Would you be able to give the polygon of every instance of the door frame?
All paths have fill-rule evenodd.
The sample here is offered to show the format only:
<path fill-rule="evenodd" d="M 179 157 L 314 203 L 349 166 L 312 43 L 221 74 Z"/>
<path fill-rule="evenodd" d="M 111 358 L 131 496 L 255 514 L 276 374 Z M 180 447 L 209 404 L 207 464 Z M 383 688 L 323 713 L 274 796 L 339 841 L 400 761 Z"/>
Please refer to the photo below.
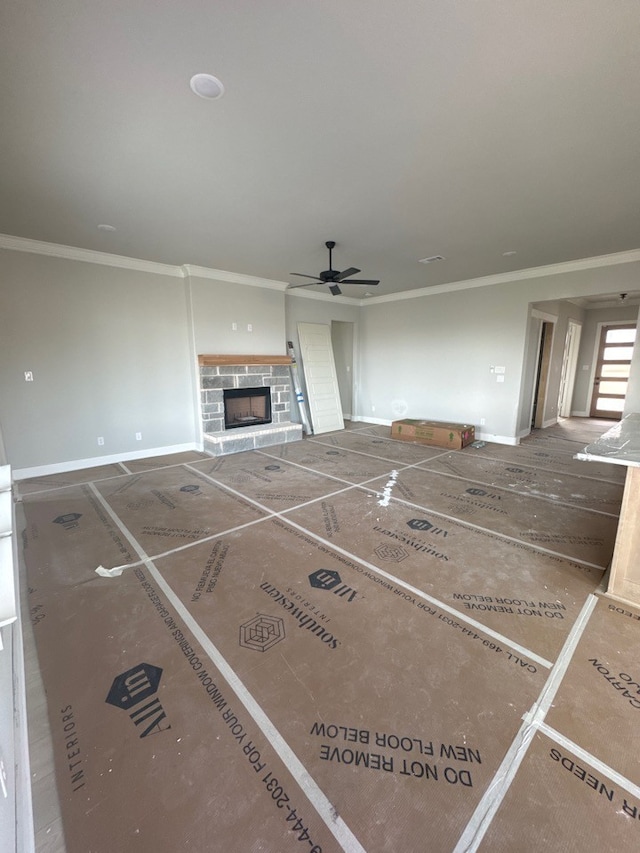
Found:
<path fill-rule="evenodd" d="M 556 316 L 533 309 L 531 313 L 533 317 L 541 320 L 535 362 L 535 377 L 532 397 L 529 423 L 530 429 L 541 428 L 550 425 L 544 421 L 544 416 L 546 407 L 549 375 L 551 362 L 551 355 L 555 326 L 558 320 Z"/>

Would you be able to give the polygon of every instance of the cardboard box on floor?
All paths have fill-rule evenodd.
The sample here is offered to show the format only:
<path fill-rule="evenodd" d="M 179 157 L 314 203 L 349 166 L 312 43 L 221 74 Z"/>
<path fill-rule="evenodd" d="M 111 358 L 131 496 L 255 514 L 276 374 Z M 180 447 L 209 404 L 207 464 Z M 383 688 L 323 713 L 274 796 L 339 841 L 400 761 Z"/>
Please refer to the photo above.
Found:
<path fill-rule="evenodd" d="M 392 422 L 391 431 L 391 438 L 421 443 L 422 444 L 450 449 L 460 449 L 475 441 L 475 429 L 473 425 L 422 420 L 420 419 L 405 419 Z"/>

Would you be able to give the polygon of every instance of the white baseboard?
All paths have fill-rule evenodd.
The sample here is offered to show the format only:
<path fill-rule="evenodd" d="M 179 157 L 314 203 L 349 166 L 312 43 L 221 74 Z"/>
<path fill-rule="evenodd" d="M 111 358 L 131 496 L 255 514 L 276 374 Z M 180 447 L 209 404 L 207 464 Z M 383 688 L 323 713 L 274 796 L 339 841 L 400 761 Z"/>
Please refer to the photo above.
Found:
<path fill-rule="evenodd" d="M 518 445 L 520 442 L 520 437 L 509 436 L 505 436 L 480 432 L 481 433 L 476 432 L 475 439 L 487 442 L 509 445 Z"/>
<path fill-rule="evenodd" d="M 586 418 L 591 417 L 590 416 L 589 412 L 585 411 L 571 411 L 570 417 L 584 417 Z"/>
<path fill-rule="evenodd" d="M 13 480 L 19 480 L 61 473 L 104 465 L 115 464 L 132 460 L 196 450 L 203 450 L 195 442 L 182 444 L 102 456 L 62 462 L 45 465 L 19 469 L 13 469 Z"/>
<path fill-rule="evenodd" d="M 358 422 L 371 423 L 379 425 L 391 426 L 392 422 L 391 420 L 371 417 L 367 417 L 355 416 L 352 415 L 351 419 L 353 423 L 354 422 Z"/>

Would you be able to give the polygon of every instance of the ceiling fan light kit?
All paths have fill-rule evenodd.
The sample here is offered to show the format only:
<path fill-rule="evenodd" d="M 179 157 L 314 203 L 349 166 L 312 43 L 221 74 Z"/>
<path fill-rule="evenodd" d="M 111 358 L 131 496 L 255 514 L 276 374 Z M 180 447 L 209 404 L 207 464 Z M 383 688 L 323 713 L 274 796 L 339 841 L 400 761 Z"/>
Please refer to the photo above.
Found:
<path fill-rule="evenodd" d="M 291 273 L 291 275 L 312 279 L 314 280 L 299 284 L 289 284 L 289 288 L 305 287 L 319 284 L 327 284 L 332 295 L 336 296 L 342 293 L 338 283 L 345 284 L 354 284 L 370 286 L 375 286 L 379 284 L 379 280 L 356 279 L 350 278 L 361 271 L 357 268 L 351 267 L 343 271 L 334 270 L 332 266 L 332 251 L 336 244 L 335 241 L 326 241 L 325 245 L 329 252 L 329 269 L 323 271 L 317 276 L 307 274 Z"/>

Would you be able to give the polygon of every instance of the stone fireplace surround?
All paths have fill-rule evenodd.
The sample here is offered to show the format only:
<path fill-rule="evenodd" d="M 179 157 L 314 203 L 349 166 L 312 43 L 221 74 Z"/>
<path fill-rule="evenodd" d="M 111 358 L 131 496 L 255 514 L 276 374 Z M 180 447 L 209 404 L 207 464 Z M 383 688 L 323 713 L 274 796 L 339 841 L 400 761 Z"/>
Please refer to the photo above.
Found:
<path fill-rule="evenodd" d="M 290 418 L 292 394 L 290 374 L 291 357 L 287 356 L 217 355 L 199 355 L 200 394 L 203 435 L 203 449 L 217 456 L 249 450 L 302 439 L 302 426 L 298 423 L 292 423 Z M 224 421 L 223 390 L 231 388 L 245 388 L 269 386 L 271 390 L 272 423 L 268 424 L 236 428 L 225 430 Z"/>

